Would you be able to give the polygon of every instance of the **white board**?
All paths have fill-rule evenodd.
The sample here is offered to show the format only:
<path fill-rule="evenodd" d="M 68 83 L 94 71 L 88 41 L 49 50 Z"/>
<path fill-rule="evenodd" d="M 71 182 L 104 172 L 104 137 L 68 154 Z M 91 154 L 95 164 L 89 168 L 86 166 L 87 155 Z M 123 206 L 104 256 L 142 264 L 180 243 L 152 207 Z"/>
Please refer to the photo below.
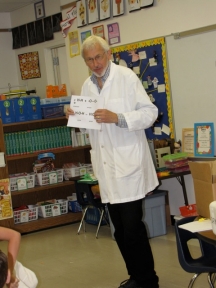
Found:
<path fill-rule="evenodd" d="M 214 129 L 216 129 L 216 31 L 212 31 L 210 32 L 206 32 L 195 35 L 174 39 L 174 36 L 170 36 L 166 37 L 167 53 L 167 57 L 170 77 L 172 101 L 173 105 L 173 114 L 176 140 L 182 139 L 182 128 L 194 128 L 194 123 L 213 122 L 214 124 Z"/>

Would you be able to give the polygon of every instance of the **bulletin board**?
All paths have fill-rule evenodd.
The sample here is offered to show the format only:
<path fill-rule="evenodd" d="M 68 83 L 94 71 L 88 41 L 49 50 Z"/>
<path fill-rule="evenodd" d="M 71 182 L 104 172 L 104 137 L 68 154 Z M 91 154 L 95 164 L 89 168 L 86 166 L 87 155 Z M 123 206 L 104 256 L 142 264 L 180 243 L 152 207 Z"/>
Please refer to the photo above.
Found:
<path fill-rule="evenodd" d="M 143 85 L 153 104 L 157 106 L 158 110 L 158 118 L 152 127 L 145 130 L 148 139 L 155 139 L 174 138 L 174 132 L 173 117 L 169 81 L 168 73 L 167 69 L 166 52 L 165 37 L 157 38 L 124 45 L 111 48 L 114 63 L 131 68 L 136 73 Z"/>

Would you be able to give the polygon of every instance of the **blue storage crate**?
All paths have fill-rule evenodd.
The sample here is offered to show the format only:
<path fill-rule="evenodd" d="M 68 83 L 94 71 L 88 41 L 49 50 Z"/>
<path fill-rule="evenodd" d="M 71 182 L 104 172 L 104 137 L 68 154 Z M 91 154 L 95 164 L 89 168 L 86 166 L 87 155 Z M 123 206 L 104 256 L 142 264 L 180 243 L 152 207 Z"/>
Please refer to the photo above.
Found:
<path fill-rule="evenodd" d="M 68 203 L 68 207 L 69 211 L 74 212 L 72 213 L 82 212 L 82 208 L 81 206 L 76 200 L 74 201 L 69 200 Z"/>
<path fill-rule="evenodd" d="M 100 218 L 100 214 L 97 208 L 93 207 L 89 207 L 87 210 L 85 217 L 85 219 L 86 223 L 96 225 L 98 225 Z M 102 220 L 101 225 L 106 225 L 106 224 L 105 220 Z"/>
<path fill-rule="evenodd" d="M 60 117 L 64 116 L 64 105 L 52 105 L 48 104 L 46 105 L 41 105 L 42 117 L 45 118 L 53 118 Z"/>

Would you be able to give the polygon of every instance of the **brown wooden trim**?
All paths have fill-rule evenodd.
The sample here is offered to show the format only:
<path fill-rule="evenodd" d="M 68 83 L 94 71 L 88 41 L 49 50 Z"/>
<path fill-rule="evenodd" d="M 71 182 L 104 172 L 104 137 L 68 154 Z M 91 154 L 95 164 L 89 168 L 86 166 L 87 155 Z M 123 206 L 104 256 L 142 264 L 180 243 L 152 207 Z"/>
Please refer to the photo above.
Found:
<path fill-rule="evenodd" d="M 11 32 L 11 29 L 0 29 L 0 32 Z"/>

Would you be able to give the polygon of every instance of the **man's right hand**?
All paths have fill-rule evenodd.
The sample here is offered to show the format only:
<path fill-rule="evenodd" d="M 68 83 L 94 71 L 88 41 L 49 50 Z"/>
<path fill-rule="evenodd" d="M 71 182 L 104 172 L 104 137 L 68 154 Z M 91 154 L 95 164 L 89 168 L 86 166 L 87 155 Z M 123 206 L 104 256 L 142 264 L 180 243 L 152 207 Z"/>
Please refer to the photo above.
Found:
<path fill-rule="evenodd" d="M 66 113 L 66 118 L 68 119 L 70 115 L 74 115 L 74 111 L 70 108 L 67 108 Z"/>

